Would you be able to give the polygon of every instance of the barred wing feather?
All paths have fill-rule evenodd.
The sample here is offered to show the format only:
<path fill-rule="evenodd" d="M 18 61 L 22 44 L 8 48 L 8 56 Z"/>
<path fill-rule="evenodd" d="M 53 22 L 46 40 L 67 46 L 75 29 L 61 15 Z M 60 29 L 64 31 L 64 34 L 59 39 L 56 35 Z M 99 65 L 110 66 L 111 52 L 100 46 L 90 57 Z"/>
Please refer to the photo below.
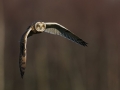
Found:
<path fill-rule="evenodd" d="M 25 69 L 26 68 L 26 56 L 27 56 L 27 47 L 26 46 L 27 45 L 27 39 L 29 35 L 32 35 L 32 33 L 31 33 L 31 28 L 28 29 L 22 36 L 20 41 L 19 68 L 20 68 L 21 77 L 23 78 L 23 75 L 24 75 Z M 31 34 L 30 33 L 31 33 Z"/>
<path fill-rule="evenodd" d="M 56 23 L 51 24 L 53 23 L 49 23 L 47 24 L 46 22 L 46 30 L 43 32 L 51 33 L 49 34 L 59 35 L 64 37 L 68 39 L 73 41 L 74 42 L 75 42 L 84 46 L 87 46 L 87 43 L 74 34 L 64 27 L 63 26 Z"/>

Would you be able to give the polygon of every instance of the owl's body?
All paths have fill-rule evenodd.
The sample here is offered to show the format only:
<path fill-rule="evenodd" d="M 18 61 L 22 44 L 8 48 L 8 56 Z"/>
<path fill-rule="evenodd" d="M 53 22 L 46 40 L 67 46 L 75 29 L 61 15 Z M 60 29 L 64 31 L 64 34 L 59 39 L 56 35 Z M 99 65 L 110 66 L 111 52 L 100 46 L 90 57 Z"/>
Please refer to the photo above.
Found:
<path fill-rule="evenodd" d="M 27 47 L 26 49 L 27 42 L 27 38 L 33 35 L 34 34 L 38 34 L 44 32 L 51 33 L 49 34 L 59 35 L 64 37 L 70 40 L 72 40 L 72 41 L 84 46 L 87 46 L 87 43 L 71 32 L 66 28 L 63 26 L 57 23 L 49 22 L 38 22 L 34 23 L 28 27 L 27 31 L 22 35 L 20 42 L 20 50 L 19 65 L 22 79 L 25 71 L 26 65 L 26 57 Z"/>

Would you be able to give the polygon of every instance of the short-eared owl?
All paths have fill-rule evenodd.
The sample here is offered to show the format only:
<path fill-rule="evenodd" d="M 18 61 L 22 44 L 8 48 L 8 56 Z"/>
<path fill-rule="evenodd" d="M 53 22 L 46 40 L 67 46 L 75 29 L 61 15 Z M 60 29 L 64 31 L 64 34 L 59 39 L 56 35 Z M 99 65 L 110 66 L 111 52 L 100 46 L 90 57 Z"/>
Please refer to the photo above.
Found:
<path fill-rule="evenodd" d="M 87 43 L 71 32 L 66 28 L 63 26 L 57 23 L 51 22 L 38 22 L 34 23 L 28 27 L 27 31 L 25 31 L 25 32 L 22 36 L 20 42 L 20 50 L 19 65 L 22 79 L 25 71 L 26 65 L 26 58 L 27 46 L 26 48 L 27 42 L 27 38 L 33 35 L 34 34 L 38 34 L 44 32 L 51 33 L 49 34 L 59 35 L 64 37 L 77 43 L 84 46 L 87 46 Z"/>

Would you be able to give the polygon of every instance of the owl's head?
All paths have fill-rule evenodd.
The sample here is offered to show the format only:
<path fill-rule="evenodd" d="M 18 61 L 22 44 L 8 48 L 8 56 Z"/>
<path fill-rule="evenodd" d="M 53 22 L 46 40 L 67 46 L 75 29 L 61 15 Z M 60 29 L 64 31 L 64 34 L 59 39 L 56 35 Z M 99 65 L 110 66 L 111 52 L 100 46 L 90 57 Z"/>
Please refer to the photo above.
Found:
<path fill-rule="evenodd" d="M 43 32 L 46 28 L 46 24 L 43 22 L 36 22 L 35 25 L 35 29 L 39 32 Z"/>

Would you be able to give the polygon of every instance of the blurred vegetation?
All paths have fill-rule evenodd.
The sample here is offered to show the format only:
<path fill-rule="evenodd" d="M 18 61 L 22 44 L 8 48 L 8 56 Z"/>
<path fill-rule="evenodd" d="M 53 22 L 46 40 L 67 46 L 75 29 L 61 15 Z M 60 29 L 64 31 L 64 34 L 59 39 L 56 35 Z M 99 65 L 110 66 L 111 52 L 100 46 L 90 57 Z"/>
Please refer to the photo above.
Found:
<path fill-rule="evenodd" d="M 120 0 L 57 0 L 0 0 L 0 60 L 0 90 L 120 90 L 120 69 L 119 71 L 120 65 L 120 42 L 119 38 L 120 34 Z M 27 66 L 25 74 L 23 80 L 20 76 L 19 65 L 19 41 L 22 35 L 30 24 L 34 22 L 39 20 L 45 22 L 55 22 L 59 23 L 67 28 L 73 32 L 78 36 L 87 42 L 88 42 L 88 47 L 83 47 L 59 36 L 56 36 L 45 33 L 39 34 L 29 38 L 27 46 L 28 47 L 27 60 Z"/>

